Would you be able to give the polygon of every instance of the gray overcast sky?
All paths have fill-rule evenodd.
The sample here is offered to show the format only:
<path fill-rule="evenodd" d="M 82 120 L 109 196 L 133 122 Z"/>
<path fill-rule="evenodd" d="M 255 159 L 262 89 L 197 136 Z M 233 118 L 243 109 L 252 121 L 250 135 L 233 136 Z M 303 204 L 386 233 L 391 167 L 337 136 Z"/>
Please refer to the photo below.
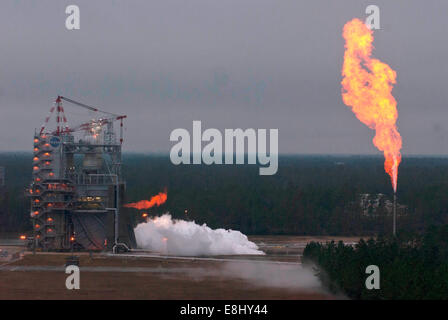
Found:
<path fill-rule="evenodd" d="M 0 4 L 0 138 L 0 151 L 25 150 L 31 151 L 34 128 L 40 127 L 55 97 L 59 94 L 118 113 L 126 113 L 125 151 L 168 152 L 173 144 L 169 140 L 170 132 L 176 128 L 188 128 L 191 133 L 192 120 L 202 120 L 204 128 L 279 128 L 279 152 L 290 153 L 335 153 L 380 154 L 371 143 L 374 132 L 358 121 L 341 99 L 340 86 L 344 42 L 341 35 L 343 25 L 353 17 L 365 18 L 365 7 L 370 4 L 379 5 L 381 12 L 381 30 L 375 32 L 375 57 L 389 64 L 398 73 L 398 83 L 392 92 L 398 101 L 399 120 L 398 124 L 403 140 L 403 154 L 448 154 L 448 60 L 448 1 L 396 1 L 322 0 L 318 1 L 280 0 L 208 0 L 94 1 L 2 0 Z M 65 27 L 65 6 L 77 3 L 81 12 L 81 30 L 68 32 Z M 80 111 L 67 105 L 66 109 L 70 124 L 80 123 Z"/>

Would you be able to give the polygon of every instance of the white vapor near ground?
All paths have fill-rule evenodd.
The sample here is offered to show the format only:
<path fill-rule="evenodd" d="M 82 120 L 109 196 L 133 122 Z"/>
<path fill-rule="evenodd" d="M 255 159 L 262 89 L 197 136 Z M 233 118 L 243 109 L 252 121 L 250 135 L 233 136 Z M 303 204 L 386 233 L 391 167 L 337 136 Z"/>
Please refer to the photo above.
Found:
<path fill-rule="evenodd" d="M 223 265 L 221 271 L 222 275 L 239 279 L 254 284 L 258 286 L 276 288 L 311 290 L 315 292 L 322 292 L 324 291 L 319 280 L 315 274 L 315 271 L 310 267 L 304 267 L 303 265 L 285 264 L 278 264 L 266 262 L 248 262 L 229 262 Z"/>
<path fill-rule="evenodd" d="M 258 249 L 256 244 L 248 240 L 247 236 L 238 231 L 221 229 L 211 229 L 205 224 L 199 225 L 192 221 L 174 220 L 169 214 L 165 214 L 159 217 L 150 218 L 145 222 L 139 224 L 135 229 L 135 234 L 138 247 L 167 255 L 192 256 L 235 255 L 245 254 L 256 255 L 263 255 L 264 253 Z"/>

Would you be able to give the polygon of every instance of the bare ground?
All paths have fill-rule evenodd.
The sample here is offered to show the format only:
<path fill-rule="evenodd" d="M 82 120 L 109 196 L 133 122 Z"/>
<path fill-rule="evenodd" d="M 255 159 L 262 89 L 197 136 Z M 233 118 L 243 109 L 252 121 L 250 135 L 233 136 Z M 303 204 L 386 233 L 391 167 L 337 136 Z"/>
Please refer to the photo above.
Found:
<path fill-rule="evenodd" d="M 313 289 L 288 288 L 272 287 L 233 277 L 219 271 L 223 266 L 223 262 L 213 261 L 166 260 L 162 258 L 128 258 L 112 257 L 96 254 L 92 256 L 85 254 L 80 255 L 81 279 L 81 290 L 67 290 L 65 286 L 66 275 L 64 271 L 64 265 L 67 254 L 42 254 L 27 254 L 20 260 L 8 264 L 8 269 L 0 269 L 0 299 L 248 299 L 252 300 L 275 299 L 334 299 L 335 297 L 317 288 Z"/>

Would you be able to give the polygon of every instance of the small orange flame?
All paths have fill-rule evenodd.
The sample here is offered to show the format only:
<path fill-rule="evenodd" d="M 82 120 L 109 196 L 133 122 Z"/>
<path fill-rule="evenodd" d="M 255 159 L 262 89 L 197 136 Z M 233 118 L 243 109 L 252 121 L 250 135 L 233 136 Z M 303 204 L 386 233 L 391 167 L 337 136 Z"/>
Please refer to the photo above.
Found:
<path fill-rule="evenodd" d="M 140 210 L 148 209 L 153 207 L 155 206 L 159 206 L 166 202 L 167 198 L 167 191 L 165 190 L 164 192 L 160 192 L 160 193 L 154 196 L 149 200 L 142 200 L 137 202 L 124 205 L 124 207 L 129 208 L 134 208 Z"/>
<path fill-rule="evenodd" d="M 391 92 L 396 81 L 396 72 L 386 64 L 371 57 L 373 37 L 373 32 L 360 20 L 355 18 L 344 25 L 343 34 L 345 41 L 345 51 L 342 72 L 342 98 L 344 103 L 350 107 L 360 121 L 376 132 L 373 143 L 378 149 L 384 153 L 385 158 L 384 169 L 390 175 L 393 189 L 396 193 L 397 183 L 398 167 L 401 161 L 401 154 L 402 140 L 396 126 L 398 114 L 396 107 L 397 103 Z"/>
<path fill-rule="evenodd" d="M 26 240 L 26 235 L 20 235 L 20 240 Z"/>

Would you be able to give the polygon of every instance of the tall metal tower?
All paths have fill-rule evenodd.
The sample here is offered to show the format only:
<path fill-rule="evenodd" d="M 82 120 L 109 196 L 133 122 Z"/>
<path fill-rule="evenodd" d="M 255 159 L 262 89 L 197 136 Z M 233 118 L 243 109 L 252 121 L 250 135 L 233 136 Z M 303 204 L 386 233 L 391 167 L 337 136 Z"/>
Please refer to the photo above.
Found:
<path fill-rule="evenodd" d="M 123 140 L 123 120 L 126 116 L 109 113 L 64 97 L 58 96 L 44 124 L 34 137 L 33 178 L 28 191 L 31 201 L 31 216 L 34 234 L 32 246 L 45 250 L 67 250 L 73 247 L 86 250 L 102 250 L 128 246 L 134 242 L 132 233 L 120 237 L 119 226 L 120 210 L 125 188 L 121 173 L 121 147 Z M 68 126 L 62 102 L 66 101 L 94 112 L 97 116 L 89 121 L 72 128 Z M 56 129 L 50 131 L 46 129 L 48 121 L 56 110 Z M 120 141 L 117 142 L 114 126 L 114 121 L 120 121 Z"/>

